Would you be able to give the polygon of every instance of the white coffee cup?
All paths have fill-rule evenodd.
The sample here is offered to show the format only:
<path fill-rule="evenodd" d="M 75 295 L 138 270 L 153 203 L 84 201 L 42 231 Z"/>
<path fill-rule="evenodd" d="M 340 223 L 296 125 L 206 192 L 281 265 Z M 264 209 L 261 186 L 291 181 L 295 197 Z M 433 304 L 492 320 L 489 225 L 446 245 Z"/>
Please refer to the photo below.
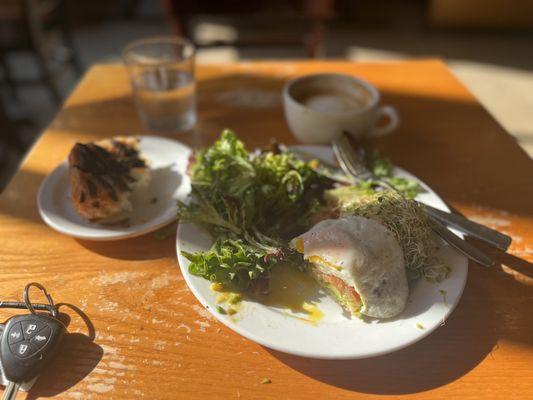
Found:
<path fill-rule="evenodd" d="M 291 80 L 284 86 L 283 95 L 285 117 L 292 132 L 296 138 L 305 143 L 329 143 L 345 131 L 349 133 L 357 139 L 365 137 L 378 137 L 392 132 L 399 125 L 399 117 L 395 108 L 391 106 L 380 106 L 380 93 L 371 83 L 349 75 L 330 73 L 308 75 Z M 384 118 L 388 119 L 385 124 L 379 124 Z"/>

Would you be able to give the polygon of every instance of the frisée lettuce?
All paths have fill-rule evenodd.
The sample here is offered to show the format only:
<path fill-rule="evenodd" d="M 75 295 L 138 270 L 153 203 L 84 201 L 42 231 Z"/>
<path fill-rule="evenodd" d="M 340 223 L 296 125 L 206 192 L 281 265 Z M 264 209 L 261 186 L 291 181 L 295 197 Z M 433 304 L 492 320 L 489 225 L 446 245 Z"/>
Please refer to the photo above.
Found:
<path fill-rule="evenodd" d="M 316 212 L 322 204 L 322 193 L 329 183 L 306 164 L 289 152 L 249 152 L 231 130 L 225 130 L 213 146 L 196 152 L 189 169 L 192 188 L 191 192 L 192 198 L 188 204 L 180 201 L 178 215 L 180 219 L 200 224 L 208 229 L 216 240 L 210 250 L 194 254 L 183 253 L 191 262 L 189 269 L 191 273 L 224 284 L 231 284 L 242 290 L 247 289 L 253 281 L 269 275 L 271 267 L 282 260 L 286 261 L 295 257 L 295 253 L 288 245 L 288 239 L 309 226 L 310 216 Z"/>

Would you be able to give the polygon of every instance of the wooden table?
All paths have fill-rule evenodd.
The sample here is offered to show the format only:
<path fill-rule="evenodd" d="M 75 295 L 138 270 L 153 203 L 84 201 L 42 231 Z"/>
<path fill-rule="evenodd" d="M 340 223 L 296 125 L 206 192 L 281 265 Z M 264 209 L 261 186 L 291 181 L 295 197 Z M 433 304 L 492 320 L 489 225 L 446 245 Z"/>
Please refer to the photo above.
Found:
<path fill-rule="evenodd" d="M 272 136 L 287 143 L 294 142 L 285 123 L 280 102 L 280 88 L 288 78 L 305 73 L 331 71 L 355 74 L 374 82 L 382 92 L 384 102 L 396 105 L 403 119 L 399 131 L 374 143 L 381 151 L 431 185 L 450 204 L 468 216 L 514 236 L 509 255 L 481 246 L 498 261 L 498 267 L 487 269 L 470 262 L 468 280 L 463 297 L 446 324 L 421 342 L 398 352 L 373 359 L 339 362 L 304 359 L 271 351 L 245 339 L 215 321 L 189 292 L 177 266 L 174 235 L 162 240 L 151 234 L 135 239 L 109 243 L 95 243 L 72 239 L 49 229 L 38 216 L 35 197 L 41 181 L 66 155 L 75 141 L 87 141 L 112 135 L 146 133 L 135 111 L 125 70 L 120 66 L 96 66 L 86 75 L 51 125 L 27 156 L 15 178 L 0 197 L 0 242 L 1 300 L 21 299 L 23 285 L 33 280 L 43 283 L 58 302 L 73 304 L 83 311 L 94 326 L 94 341 L 82 317 L 66 306 L 61 309 L 71 317 L 70 336 L 60 357 L 38 382 L 28 398 L 55 396 L 67 399 L 147 398 L 340 399 L 408 395 L 419 398 L 533 398 L 533 163 L 510 135 L 490 116 L 439 60 L 370 64 L 335 62 L 246 63 L 198 67 L 199 111 L 200 121 L 194 134 L 175 137 L 193 146 L 209 145 L 224 127 L 231 127 L 252 146 L 267 144 Z M 7 318 L 11 312 L 3 310 L 1 317 Z M 265 377 L 273 383 L 260 384 Z"/>

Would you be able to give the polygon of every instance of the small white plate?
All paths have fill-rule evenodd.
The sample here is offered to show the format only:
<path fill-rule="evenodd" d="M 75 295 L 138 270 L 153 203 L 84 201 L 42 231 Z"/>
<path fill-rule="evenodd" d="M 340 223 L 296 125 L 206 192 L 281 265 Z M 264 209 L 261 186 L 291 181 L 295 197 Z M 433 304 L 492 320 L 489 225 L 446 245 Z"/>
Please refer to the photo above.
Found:
<path fill-rule="evenodd" d="M 74 209 L 71 203 L 70 195 L 71 187 L 69 177 L 67 160 L 61 164 L 45 178 L 38 192 L 38 209 L 43 220 L 52 228 L 64 234 L 81 239 L 101 241 L 123 239 L 138 236 L 156 230 L 161 227 L 176 219 L 177 207 L 177 200 L 184 200 L 190 192 L 190 180 L 186 174 L 186 170 L 191 149 L 178 141 L 152 136 L 140 136 L 140 151 L 150 164 L 152 178 L 149 186 L 145 189 L 133 192 L 131 199 L 133 210 L 124 216 L 130 219 L 128 227 L 102 225 L 98 223 L 91 223 L 80 216 Z"/>
<path fill-rule="evenodd" d="M 420 279 L 411 291 L 408 304 L 403 313 L 392 319 L 369 323 L 356 318 L 347 317 L 340 306 L 328 297 L 323 295 L 317 296 L 316 307 L 326 315 L 315 326 L 299 320 L 295 317 L 306 317 L 305 314 L 295 314 L 277 307 L 270 307 L 257 302 L 244 300 L 238 313 L 234 316 L 222 315 L 216 311 L 216 294 L 209 289 L 210 282 L 188 272 L 189 261 L 180 254 L 182 250 L 194 253 L 198 251 L 207 250 L 212 242 L 211 237 L 196 225 L 188 223 L 179 223 L 177 235 L 177 251 L 180 268 L 190 289 L 201 303 L 205 307 L 220 321 L 233 330 L 245 337 L 269 348 L 283 352 L 306 357 L 328 359 L 351 359 L 371 357 L 392 352 L 410 345 L 422 339 L 444 323 L 459 301 L 465 285 L 467 274 L 467 259 L 446 245 L 441 248 L 439 256 L 452 270 L 450 276 L 441 283 L 430 283 Z M 420 180 L 427 192 L 418 196 L 420 201 L 446 211 L 450 211 L 439 196 Z M 331 148 L 323 146 L 297 146 L 302 150 L 322 158 L 333 160 Z M 394 174 L 412 179 L 419 179 L 397 167 Z"/>

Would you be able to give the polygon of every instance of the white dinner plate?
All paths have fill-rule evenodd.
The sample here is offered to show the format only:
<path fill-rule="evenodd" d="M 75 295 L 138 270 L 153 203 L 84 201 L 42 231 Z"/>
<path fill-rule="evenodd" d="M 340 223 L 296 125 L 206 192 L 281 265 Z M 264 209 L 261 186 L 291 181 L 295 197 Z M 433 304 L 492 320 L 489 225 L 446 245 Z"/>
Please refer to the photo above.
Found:
<path fill-rule="evenodd" d="M 148 160 L 152 176 L 149 186 L 143 190 L 133 191 L 131 198 L 133 210 L 123 216 L 129 219 L 129 226 L 112 226 L 89 222 L 80 216 L 73 208 L 70 198 L 71 185 L 70 185 L 67 160 L 61 164 L 45 178 L 38 192 L 38 209 L 43 220 L 52 228 L 64 234 L 81 239 L 102 241 L 123 239 L 138 236 L 156 230 L 176 219 L 177 207 L 177 200 L 184 200 L 190 192 L 190 182 L 186 170 L 191 149 L 178 141 L 154 136 L 140 136 L 140 150 L 143 156 Z"/>
<path fill-rule="evenodd" d="M 446 245 L 441 246 L 439 254 L 442 261 L 452 269 L 449 277 L 440 283 L 429 283 L 421 278 L 411 290 L 407 306 L 403 313 L 393 319 L 369 322 L 347 316 L 340 306 L 328 297 L 320 293 L 315 298 L 317 308 L 324 313 L 324 317 L 314 325 L 297 318 L 308 318 L 305 313 L 295 313 L 279 307 L 269 306 L 250 300 L 244 300 L 239 311 L 235 316 L 223 315 L 216 311 L 216 294 L 210 290 L 210 281 L 193 275 L 188 272 L 189 261 L 180 254 L 182 250 L 192 253 L 208 249 L 213 239 L 203 230 L 192 223 L 180 223 L 177 232 L 177 253 L 181 271 L 189 287 L 200 302 L 220 321 L 233 330 L 245 337 L 269 348 L 283 352 L 306 357 L 328 359 L 352 359 L 376 356 L 395 351 L 410 345 L 422 339 L 443 324 L 459 301 L 465 285 L 467 274 L 467 259 Z M 400 168 L 395 168 L 395 175 L 418 180 L 426 191 L 416 198 L 422 202 L 445 211 L 450 211 L 439 196 L 420 180 Z M 302 150 L 321 158 L 333 160 L 331 148 L 324 146 L 297 146 Z"/>

